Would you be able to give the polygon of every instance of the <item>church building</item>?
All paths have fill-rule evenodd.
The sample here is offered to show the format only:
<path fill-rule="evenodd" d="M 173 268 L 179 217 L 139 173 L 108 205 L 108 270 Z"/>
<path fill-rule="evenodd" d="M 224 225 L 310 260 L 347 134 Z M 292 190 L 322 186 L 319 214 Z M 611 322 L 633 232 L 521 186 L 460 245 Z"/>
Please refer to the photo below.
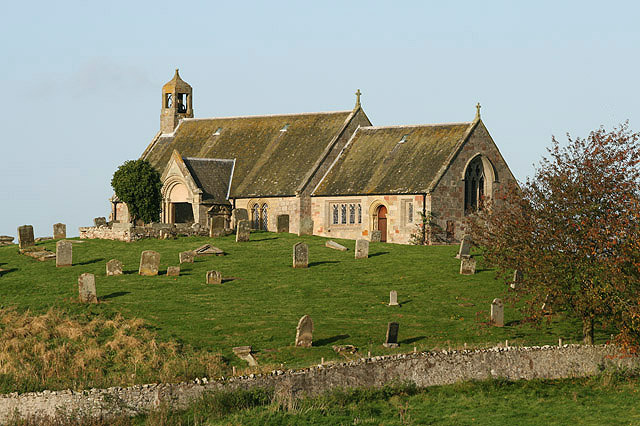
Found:
<path fill-rule="evenodd" d="M 478 209 L 502 187 L 515 179 L 481 119 L 479 104 L 473 121 L 458 123 L 388 126 L 373 126 L 362 107 L 358 90 L 355 108 L 343 111 L 214 118 L 194 118 L 192 86 L 183 81 L 176 70 L 173 79 L 163 86 L 160 129 L 142 155 L 162 174 L 162 223 L 198 223 L 208 227 L 217 218 L 229 226 L 232 209 L 246 209 L 255 229 L 275 231 L 278 215 L 289 215 L 289 232 L 347 239 L 368 238 L 395 243 L 409 243 L 412 235 L 417 233 L 425 215 L 435 224 L 426 237 L 433 244 L 457 241 L 462 237 L 464 216 Z M 126 207 L 115 200 L 111 218 L 126 220 Z"/>

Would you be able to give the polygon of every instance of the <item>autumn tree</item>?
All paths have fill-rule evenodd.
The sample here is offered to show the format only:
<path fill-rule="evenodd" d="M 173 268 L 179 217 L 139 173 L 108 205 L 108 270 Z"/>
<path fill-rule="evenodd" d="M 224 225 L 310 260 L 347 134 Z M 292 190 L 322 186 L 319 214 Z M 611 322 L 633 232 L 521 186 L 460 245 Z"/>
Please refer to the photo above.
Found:
<path fill-rule="evenodd" d="M 469 223 L 475 243 L 483 247 L 485 259 L 496 267 L 505 279 L 515 268 L 524 273 L 524 279 L 516 293 L 524 302 L 524 310 L 531 318 L 540 320 L 544 315 L 562 311 L 573 313 L 581 320 L 584 343 L 594 343 L 594 326 L 599 325 L 618 330 L 617 341 L 635 347 L 640 341 L 640 155 L 639 134 L 630 131 L 627 122 L 610 131 L 600 128 L 590 133 L 587 138 L 573 138 L 567 135 L 568 143 L 563 146 L 553 137 L 551 147 L 537 168 L 534 177 L 517 187 L 508 188 L 482 211 L 472 217 Z"/>
<path fill-rule="evenodd" d="M 112 179 L 111 184 L 118 198 L 125 203 L 126 203 L 133 222 L 138 219 L 148 223 L 157 221 L 160 215 L 162 198 L 161 193 L 162 184 L 160 175 L 148 161 L 139 159 L 140 160 L 129 160 L 122 164 L 114 174 Z"/>

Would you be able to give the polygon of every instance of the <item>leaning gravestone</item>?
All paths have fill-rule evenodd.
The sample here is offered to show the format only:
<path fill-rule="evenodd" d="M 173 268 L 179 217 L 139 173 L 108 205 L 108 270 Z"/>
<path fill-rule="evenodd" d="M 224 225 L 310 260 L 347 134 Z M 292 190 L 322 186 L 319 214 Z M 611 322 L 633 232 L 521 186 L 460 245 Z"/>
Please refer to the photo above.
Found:
<path fill-rule="evenodd" d="M 308 268 L 308 248 L 307 244 L 301 242 L 297 242 L 293 247 L 293 268 Z"/>
<path fill-rule="evenodd" d="M 167 269 L 167 276 L 179 276 L 180 274 L 180 267 L 178 266 L 169 266 Z"/>
<path fill-rule="evenodd" d="M 36 245 L 35 244 L 34 237 L 33 225 L 24 225 L 19 227 L 18 228 L 18 241 L 20 249 Z"/>
<path fill-rule="evenodd" d="M 395 322 L 389 322 L 388 325 L 385 342 L 383 345 L 388 348 L 398 348 L 398 340 L 399 324 Z"/>
<path fill-rule="evenodd" d="M 304 315 L 299 321 L 296 331 L 296 335 L 295 346 L 307 347 L 311 347 L 312 345 L 313 321 L 308 315 Z"/>
<path fill-rule="evenodd" d="M 281 215 L 277 215 L 277 233 L 288 233 L 289 231 L 289 215 L 285 214 Z"/>
<path fill-rule="evenodd" d="M 300 222 L 298 235 L 300 236 L 305 235 L 313 235 L 314 222 L 311 217 L 306 216 L 302 218 L 301 218 Z"/>
<path fill-rule="evenodd" d="M 491 323 L 498 327 L 504 327 L 504 308 L 503 303 L 500 298 L 496 298 L 492 301 L 491 308 Z"/>
<path fill-rule="evenodd" d="M 388 306 L 399 306 L 397 299 L 397 291 L 393 290 L 391 291 L 390 292 L 390 300 Z"/>
<path fill-rule="evenodd" d="M 460 259 L 466 256 L 470 256 L 471 238 L 469 235 L 464 235 L 460 243 L 459 251 L 457 255 L 456 254 L 456 258 Z"/>
<path fill-rule="evenodd" d="M 476 268 L 476 260 L 470 257 L 462 257 L 461 260 L 460 270 L 460 274 L 465 275 L 471 275 L 475 274 Z"/>
<path fill-rule="evenodd" d="M 523 275 L 521 271 L 517 269 L 516 269 L 513 276 L 513 280 L 510 284 L 511 289 L 517 289 L 520 285 L 522 283 Z"/>
<path fill-rule="evenodd" d="M 122 263 L 122 262 L 116 259 L 111 259 L 106 265 L 106 274 L 107 276 L 111 276 L 122 275 L 123 274 Z"/>
<path fill-rule="evenodd" d="M 56 243 L 56 267 L 72 266 L 72 242 L 65 240 L 61 240 Z"/>
<path fill-rule="evenodd" d="M 206 274 L 206 283 L 209 284 L 222 284 L 222 276 L 220 272 L 218 271 L 208 271 Z"/>
<path fill-rule="evenodd" d="M 180 264 L 185 263 L 194 263 L 194 260 L 196 255 L 195 251 L 191 250 L 190 251 L 186 251 L 182 252 L 179 253 L 179 260 Z"/>
<path fill-rule="evenodd" d="M 331 240 L 330 240 L 325 243 L 325 245 L 326 247 L 341 251 L 347 251 L 348 249 L 346 247 Z"/>
<path fill-rule="evenodd" d="M 53 225 L 53 238 L 56 239 L 65 239 L 66 237 L 66 225 L 62 223 L 57 223 Z"/>
<path fill-rule="evenodd" d="M 252 354 L 252 346 L 241 346 L 239 347 L 233 347 L 234 354 L 244 361 L 248 362 L 249 366 L 257 366 L 258 364 L 256 358 Z"/>
<path fill-rule="evenodd" d="M 139 270 L 139 275 L 151 276 L 158 275 L 159 266 L 160 260 L 160 253 L 150 250 L 142 251 Z"/>
<path fill-rule="evenodd" d="M 237 225 L 236 238 L 236 242 L 248 242 L 250 238 L 250 234 L 251 224 L 249 220 L 240 220 Z"/>
<path fill-rule="evenodd" d="M 94 227 L 96 227 L 107 226 L 107 222 L 105 217 L 96 217 L 98 218 L 94 218 Z"/>
<path fill-rule="evenodd" d="M 369 248 L 369 241 L 368 241 L 364 239 L 358 239 L 357 241 L 356 239 L 355 252 L 355 258 L 358 259 L 368 258 Z"/>
<path fill-rule="evenodd" d="M 381 242 L 381 238 L 382 234 L 380 230 L 373 230 L 375 231 L 371 231 L 370 237 L 370 241 L 373 242 Z"/>
<path fill-rule="evenodd" d="M 78 286 L 79 296 L 80 302 L 85 303 L 97 303 L 97 296 L 95 282 L 95 275 L 88 273 L 83 273 L 78 280 Z"/>
<path fill-rule="evenodd" d="M 238 209 L 233 209 L 231 215 L 231 225 L 233 229 L 237 228 L 237 224 L 242 220 L 249 220 L 248 212 L 246 209 L 240 208 L 236 208 Z"/>

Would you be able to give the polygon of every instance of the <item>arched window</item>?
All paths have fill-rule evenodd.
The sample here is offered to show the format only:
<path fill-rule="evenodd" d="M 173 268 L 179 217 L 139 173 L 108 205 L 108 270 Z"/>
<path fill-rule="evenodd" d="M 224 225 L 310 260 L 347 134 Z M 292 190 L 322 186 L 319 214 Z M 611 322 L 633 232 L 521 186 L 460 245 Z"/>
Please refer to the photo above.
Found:
<path fill-rule="evenodd" d="M 332 224 L 338 224 L 339 222 L 339 217 L 338 206 L 337 204 L 333 204 L 332 207 Z"/>
<path fill-rule="evenodd" d="M 355 204 L 349 204 L 349 224 L 354 224 L 355 222 Z"/>
<path fill-rule="evenodd" d="M 254 229 L 259 229 L 260 227 L 260 208 L 258 204 L 253 205 L 252 214 L 252 224 Z"/>
<path fill-rule="evenodd" d="M 473 161 L 470 162 L 465 173 L 465 213 L 470 213 L 478 210 L 482 208 L 482 203 L 484 198 L 485 176 L 484 168 L 482 160 L 480 157 L 476 157 Z"/>
<path fill-rule="evenodd" d="M 358 222 L 359 224 L 362 223 L 362 208 L 361 204 L 358 204 L 357 207 Z"/>
<path fill-rule="evenodd" d="M 262 205 L 261 219 L 261 229 L 266 231 L 267 229 L 268 231 L 268 207 L 266 203 Z"/>
<path fill-rule="evenodd" d="M 347 208 L 346 204 L 341 204 L 341 224 L 346 224 L 347 222 Z"/>

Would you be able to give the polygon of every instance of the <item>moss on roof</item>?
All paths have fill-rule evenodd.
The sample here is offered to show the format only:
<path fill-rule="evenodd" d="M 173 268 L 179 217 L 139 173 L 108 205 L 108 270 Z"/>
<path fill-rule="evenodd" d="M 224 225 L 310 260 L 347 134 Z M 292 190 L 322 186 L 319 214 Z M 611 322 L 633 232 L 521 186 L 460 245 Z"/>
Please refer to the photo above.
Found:
<path fill-rule="evenodd" d="M 227 197 L 229 186 L 231 181 L 234 164 L 234 160 L 207 159 L 197 158 L 183 158 L 185 165 L 188 169 L 196 184 L 203 192 L 203 201 L 219 204 L 228 204 Z"/>
<path fill-rule="evenodd" d="M 314 192 L 314 196 L 346 195 L 353 194 L 383 194 L 426 193 L 437 176 L 473 123 L 457 123 L 452 124 L 384 127 L 361 127 L 356 132 L 340 157 Z"/>
<path fill-rule="evenodd" d="M 179 125 L 173 135 L 162 135 L 150 149 L 145 158 L 161 172 L 166 166 L 174 149 L 185 157 L 229 159 L 236 159 L 235 168 L 230 197 L 278 196 L 293 195 L 305 176 L 332 140 L 338 135 L 349 119 L 353 111 L 341 111 L 337 112 L 265 116 L 200 119 L 185 119 Z M 288 125 L 285 132 L 280 130 Z"/>

